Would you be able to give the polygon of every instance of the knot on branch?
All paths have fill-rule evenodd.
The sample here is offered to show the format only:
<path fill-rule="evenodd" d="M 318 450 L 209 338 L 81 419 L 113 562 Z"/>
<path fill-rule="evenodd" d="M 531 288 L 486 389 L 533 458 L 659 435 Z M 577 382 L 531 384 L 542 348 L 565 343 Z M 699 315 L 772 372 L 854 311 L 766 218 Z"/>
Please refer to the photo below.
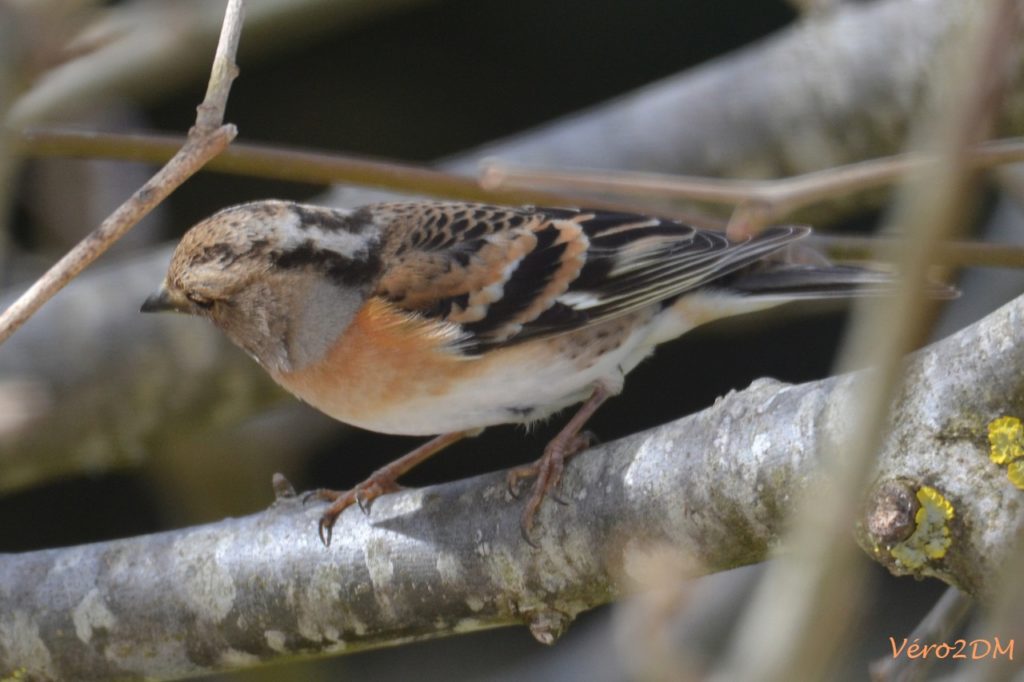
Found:
<path fill-rule="evenodd" d="M 934 572 L 935 565 L 943 559 L 953 542 L 950 524 L 956 515 L 954 505 L 936 488 L 904 479 L 889 479 L 876 484 L 866 500 L 858 527 L 861 544 L 895 575 L 911 574 L 919 577 Z"/>
<path fill-rule="evenodd" d="M 573 619 L 569 614 L 555 609 L 549 608 L 534 611 L 529 614 L 528 627 L 533 637 L 542 644 L 552 645 L 566 632 Z"/>

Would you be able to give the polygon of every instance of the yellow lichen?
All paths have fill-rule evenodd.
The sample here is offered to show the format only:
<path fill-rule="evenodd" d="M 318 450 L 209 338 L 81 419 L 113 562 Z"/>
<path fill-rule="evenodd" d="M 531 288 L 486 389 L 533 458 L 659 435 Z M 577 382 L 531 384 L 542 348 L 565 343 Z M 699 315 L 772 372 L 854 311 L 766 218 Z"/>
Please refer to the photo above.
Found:
<path fill-rule="evenodd" d="M 911 570 L 919 569 L 929 560 L 943 559 L 952 542 L 951 533 L 948 522 L 954 518 L 955 512 L 953 505 L 935 488 L 928 486 L 923 486 L 917 491 L 916 496 L 921 505 L 915 516 L 916 529 L 907 540 L 894 546 L 891 551 L 892 557 Z"/>
<path fill-rule="evenodd" d="M 922 523 L 926 516 L 930 516 L 934 512 L 939 512 L 944 520 L 952 520 L 955 516 L 955 511 L 953 505 L 936 489 L 930 486 L 923 486 L 917 491 L 916 496 L 921 505 L 916 514 L 915 520 L 918 525 Z"/>
<path fill-rule="evenodd" d="M 27 680 L 27 670 L 24 666 L 19 668 L 15 669 L 8 675 L 0 679 L 0 682 L 19 682 L 23 680 Z"/>
<path fill-rule="evenodd" d="M 1024 425 L 1019 418 L 1006 416 L 998 418 L 989 423 L 988 432 L 988 437 L 990 445 L 990 458 L 993 463 L 1001 465 L 1009 463 L 1024 456 Z"/>
<path fill-rule="evenodd" d="M 1004 416 L 991 421 L 988 428 L 988 435 L 990 446 L 989 456 L 991 461 L 998 465 L 1007 465 L 1007 475 L 1012 484 L 1019 489 L 1024 490 L 1024 425 L 1019 418 Z"/>
<path fill-rule="evenodd" d="M 1007 475 L 1012 484 L 1019 489 L 1024 490 L 1024 459 L 1019 459 L 1010 463 L 1007 470 Z"/>

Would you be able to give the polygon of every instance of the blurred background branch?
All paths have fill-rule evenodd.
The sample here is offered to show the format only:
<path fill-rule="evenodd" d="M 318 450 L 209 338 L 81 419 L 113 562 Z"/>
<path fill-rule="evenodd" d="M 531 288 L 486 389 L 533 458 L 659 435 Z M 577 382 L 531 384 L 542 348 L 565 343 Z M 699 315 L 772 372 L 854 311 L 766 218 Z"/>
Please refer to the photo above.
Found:
<path fill-rule="evenodd" d="M 205 76 L 224 19 L 222 3 L 188 0 L 171 3 L 142 0 L 107 7 L 85 0 L 68 3 L 18 3 L 21 16 L 16 16 L 30 37 L 45 38 L 34 42 L 32 85 L 9 107 L 7 126 L 18 130 L 29 124 L 52 120 L 65 120 L 122 95 L 149 101 Z M 313 38 L 418 3 L 412 0 L 248 0 L 247 5 L 246 50 L 269 58 L 291 43 Z M 56 41 L 55 28 L 64 34 Z"/>

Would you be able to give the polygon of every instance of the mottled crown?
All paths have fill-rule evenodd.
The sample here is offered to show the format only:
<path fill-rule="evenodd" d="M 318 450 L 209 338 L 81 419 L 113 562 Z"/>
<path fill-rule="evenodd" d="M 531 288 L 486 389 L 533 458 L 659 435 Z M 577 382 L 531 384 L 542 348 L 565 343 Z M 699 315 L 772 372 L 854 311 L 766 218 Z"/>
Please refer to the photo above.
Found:
<path fill-rule="evenodd" d="M 186 289 L 216 274 L 223 286 L 223 276 L 233 272 L 237 275 L 238 285 L 272 271 L 314 268 L 338 284 L 357 286 L 372 282 L 379 273 L 380 263 L 374 248 L 380 237 L 380 231 L 369 211 L 326 208 L 275 200 L 265 200 L 226 208 L 195 226 L 186 233 L 175 252 L 169 268 L 168 281 L 171 287 Z"/>

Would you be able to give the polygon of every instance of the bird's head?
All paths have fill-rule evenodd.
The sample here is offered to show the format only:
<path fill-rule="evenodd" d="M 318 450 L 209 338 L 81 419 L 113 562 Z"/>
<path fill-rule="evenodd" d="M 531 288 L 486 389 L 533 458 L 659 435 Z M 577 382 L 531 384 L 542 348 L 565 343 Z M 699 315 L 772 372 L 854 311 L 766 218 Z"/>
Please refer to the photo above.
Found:
<path fill-rule="evenodd" d="M 376 249 L 381 234 L 369 211 L 331 209 L 268 199 L 227 208 L 197 224 L 186 233 L 175 250 L 164 283 L 142 304 L 142 312 L 175 311 L 207 318 L 271 372 L 292 371 L 320 358 L 341 334 L 378 279 L 381 263 Z"/>

